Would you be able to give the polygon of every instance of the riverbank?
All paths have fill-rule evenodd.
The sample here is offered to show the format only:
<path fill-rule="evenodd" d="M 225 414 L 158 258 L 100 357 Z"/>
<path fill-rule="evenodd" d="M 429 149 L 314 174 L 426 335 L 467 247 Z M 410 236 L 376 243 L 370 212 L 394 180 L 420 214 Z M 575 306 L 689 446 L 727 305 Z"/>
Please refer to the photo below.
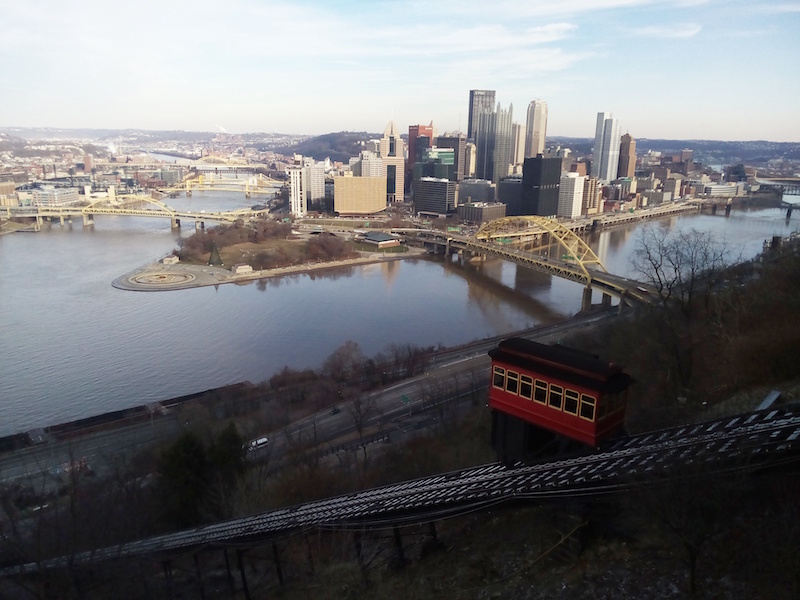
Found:
<path fill-rule="evenodd" d="M 243 283 L 263 279 L 328 270 L 337 268 L 387 262 L 410 258 L 416 258 L 425 255 L 425 250 L 416 248 L 410 248 L 404 253 L 386 253 L 364 252 L 357 258 L 326 262 L 300 264 L 291 266 L 236 274 L 227 268 L 184 263 L 170 264 L 155 262 L 144 266 L 119 277 L 112 281 L 112 287 L 127 291 L 163 291 L 178 290 L 231 283 Z"/>

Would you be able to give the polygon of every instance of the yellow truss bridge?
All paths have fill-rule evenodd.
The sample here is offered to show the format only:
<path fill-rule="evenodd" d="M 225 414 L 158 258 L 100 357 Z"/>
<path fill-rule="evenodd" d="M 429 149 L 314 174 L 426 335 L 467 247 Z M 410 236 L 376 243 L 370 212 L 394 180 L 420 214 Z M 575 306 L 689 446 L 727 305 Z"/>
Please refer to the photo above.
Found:
<path fill-rule="evenodd" d="M 493 255 L 553 275 L 585 284 L 583 307 L 587 309 L 591 302 L 592 288 L 597 289 L 603 293 L 603 303 L 608 305 L 612 296 L 619 298 L 621 303 L 630 304 L 634 301 L 649 302 L 654 298 L 650 290 L 639 282 L 609 273 L 599 258 L 583 239 L 570 229 L 555 220 L 539 216 L 518 216 L 501 218 L 485 224 L 471 237 L 433 231 L 405 232 L 421 240 L 445 246 L 446 252 L 456 249 L 478 256 Z M 515 239 L 536 242 L 541 250 L 533 253 L 510 245 Z"/>
<path fill-rule="evenodd" d="M 273 195 L 284 185 L 283 181 L 273 179 L 260 174 L 239 178 L 224 177 L 218 176 L 212 173 L 187 179 L 180 184 L 160 191 L 168 195 L 175 193 L 185 192 L 186 196 L 191 196 L 194 191 L 222 191 L 242 193 L 248 198 L 255 194 Z"/>

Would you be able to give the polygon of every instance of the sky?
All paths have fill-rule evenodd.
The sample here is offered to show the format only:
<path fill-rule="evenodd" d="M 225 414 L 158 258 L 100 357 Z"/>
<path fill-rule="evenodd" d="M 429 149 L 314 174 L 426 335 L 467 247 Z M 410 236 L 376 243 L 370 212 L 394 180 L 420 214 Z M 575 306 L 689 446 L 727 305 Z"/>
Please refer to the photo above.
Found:
<path fill-rule="evenodd" d="M 140 0 L 131 3 L 103 0 L 0 0 L 0 127 L 125 128 L 243 133 L 266 132 L 315 135 L 336 131 L 382 132 L 391 119 L 402 132 L 410 125 L 433 123 L 438 133 L 467 129 L 469 89 L 493 89 L 501 105 L 513 104 L 514 121 L 524 125 L 529 101 L 543 98 L 549 106 L 548 136 L 593 137 L 597 112 L 611 112 L 633 138 L 800 141 L 800 0 L 345 0 Z"/>

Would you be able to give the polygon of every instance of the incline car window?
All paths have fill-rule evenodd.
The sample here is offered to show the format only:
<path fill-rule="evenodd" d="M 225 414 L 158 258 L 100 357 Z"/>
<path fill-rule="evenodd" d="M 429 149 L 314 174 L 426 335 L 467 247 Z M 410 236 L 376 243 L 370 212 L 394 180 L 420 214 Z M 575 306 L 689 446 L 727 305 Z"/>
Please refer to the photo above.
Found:
<path fill-rule="evenodd" d="M 568 389 L 565 390 L 564 405 L 564 411 L 571 414 L 576 415 L 578 412 L 579 396 L 578 392 Z"/>
<path fill-rule="evenodd" d="M 508 371 L 507 375 L 506 384 L 506 391 L 512 394 L 517 394 L 518 389 L 519 375 L 518 373 L 512 371 Z"/>
<path fill-rule="evenodd" d="M 504 388 L 505 378 L 505 370 L 501 367 L 494 367 L 493 386 L 502 389 Z"/>
<path fill-rule="evenodd" d="M 595 407 L 596 399 L 593 397 L 582 393 L 581 398 L 580 416 L 585 419 L 592 421 L 594 421 L 595 415 Z"/>
<path fill-rule="evenodd" d="M 521 375 L 520 384 L 520 396 L 526 399 L 530 400 L 532 397 L 532 393 L 533 379 L 529 376 Z"/>
<path fill-rule="evenodd" d="M 562 406 L 563 392 L 563 387 L 551 384 L 550 386 L 549 405 L 554 408 L 560 410 Z"/>
<path fill-rule="evenodd" d="M 535 382 L 535 389 L 534 400 L 543 404 L 547 403 L 547 397 L 548 393 L 547 388 L 547 383 L 543 381 L 537 379 Z"/>

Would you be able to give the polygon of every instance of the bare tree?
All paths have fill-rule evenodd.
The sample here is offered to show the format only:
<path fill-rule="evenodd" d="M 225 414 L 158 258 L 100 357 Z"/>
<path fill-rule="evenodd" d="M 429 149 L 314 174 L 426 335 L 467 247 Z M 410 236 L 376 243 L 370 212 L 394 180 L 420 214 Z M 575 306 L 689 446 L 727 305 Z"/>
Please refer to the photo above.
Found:
<path fill-rule="evenodd" d="M 696 301 L 701 298 L 706 305 L 715 287 L 719 282 L 720 274 L 732 264 L 731 257 L 732 251 L 728 244 L 717 239 L 712 233 L 693 229 L 688 231 L 678 230 L 673 231 L 652 227 L 642 228 L 631 265 L 657 292 L 663 303 L 671 303 L 677 306 L 688 320 L 692 317 Z"/>
<path fill-rule="evenodd" d="M 717 240 L 711 233 L 694 230 L 670 230 L 648 227 L 643 229 L 637 242 L 636 252 L 631 264 L 643 281 L 653 287 L 660 301 L 655 309 L 658 313 L 658 331 L 650 334 L 649 342 L 662 355 L 653 357 L 659 363 L 666 374 L 665 379 L 677 396 L 692 396 L 691 382 L 697 359 L 700 354 L 699 346 L 704 340 L 704 335 L 695 324 L 697 314 L 707 314 L 712 296 L 719 288 L 724 270 L 730 266 L 732 252 L 727 243 Z"/>

